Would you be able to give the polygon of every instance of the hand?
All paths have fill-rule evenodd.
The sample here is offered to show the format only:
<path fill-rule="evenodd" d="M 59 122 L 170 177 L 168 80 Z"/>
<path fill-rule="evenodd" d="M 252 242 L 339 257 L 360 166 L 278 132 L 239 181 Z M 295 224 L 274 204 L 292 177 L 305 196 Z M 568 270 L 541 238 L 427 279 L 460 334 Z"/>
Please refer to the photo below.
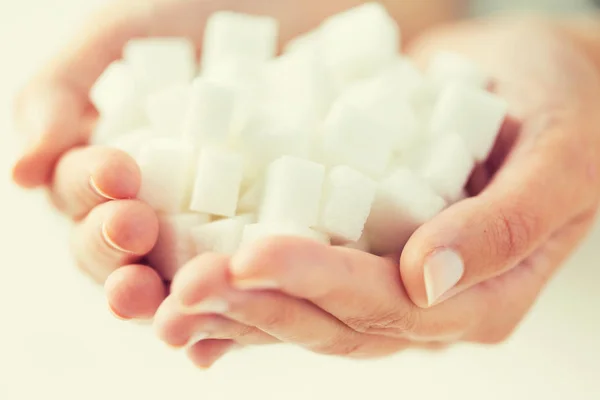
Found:
<path fill-rule="evenodd" d="M 586 234 L 596 212 L 600 196 L 600 118 L 596 110 L 600 101 L 600 80 L 597 72 L 576 46 L 548 22 L 497 20 L 468 23 L 435 31 L 415 43 L 410 53 L 419 61 L 426 61 L 433 50 L 456 50 L 480 62 L 495 79 L 495 90 L 510 102 L 512 118 L 505 125 L 490 159 L 476 171 L 470 183 L 471 197 L 452 206 L 415 232 L 400 255 L 382 258 L 349 249 L 330 247 L 304 240 L 288 238 L 270 239 L 247 249 L 229 259 L 208 253 L 190 262 L 173 281 L 171 296 L 160 308 L 155 322 L 159 336 L 171 345 L 182 346 L 200 331 L 203 337 L 188 352 L 198 366 L 208 367 L 236 342 L 242 344 L 288 342 L 316 352 L 353 357 L 376 357 L 391 354 L 405 348 L 435 346 L 457 342 L 492 344 L 504 341 L 516 328 L 550 278 Z"/>
<path fill-rule="evenodd" d="M 166 294 L 161 278 L 147 266 L 135 264 L 154 246 L 157 235 L 157 218 L 149 207 L 135 199 L 140 186 L 140 173 L 134 161 L 126 154 L 115 149 L 85 146 L 98 115 L 88 98 L 90 88 L 105 68 L 121 56 L 121 50 L 128 40 L 136 37 L 157 36 L 184 36 L 200 44 L 206 17 L 220 9 L 271 15 L 279 19 L 282 27 L 281 38 L 282 42 L 317 25 L 325 17 L 361 2 L 360 0 L 306 1 L 302 10 L 294 0 L 273 2 L 265 0 L 242 1 L 162 0 L 139 1 L 132 0 L 113 3 L 88 21 L 83 32 L 31 82 L 19 97 L 17 119 L 20 130 L 28 139 L 30 145 L 13 167 L 13 177 L 16 183 L 25 188 L 45 187 L 59 210 L 76 222 L 73 244 L 76 260 L 83 270 L 102 283 L 110 275 L 106 285 L 109 303 L 116 314 L 127 319 L 146 319 L 152 316 Z M 399 7 L 390 2 L 390 11 L 406 22 L 405 33 L 409 37 L 421 27 L 452 16 L 452 2 L 438 0 L 422 5 L 409 4 Z"/>

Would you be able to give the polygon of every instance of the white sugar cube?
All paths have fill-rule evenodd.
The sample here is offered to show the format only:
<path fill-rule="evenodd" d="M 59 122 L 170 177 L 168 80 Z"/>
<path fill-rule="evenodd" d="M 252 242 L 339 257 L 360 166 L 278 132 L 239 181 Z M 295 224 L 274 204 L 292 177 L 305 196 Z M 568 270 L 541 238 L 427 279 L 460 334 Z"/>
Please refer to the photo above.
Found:
<path fill-rule="evenodd" d="M 286 223 L 304 227 L 313 227 L 317 225 L 325 175 L 325 167 L 317 163 L 307 160 L 289 156 L 285 156 L 276 160 L 268 167 L 265 184 L 265 189 L 258 222 L 281 224 Z"/>
<path fill-rule="evenodd" d="M 188 199 L 193 167 L 193 151 L 185 142 L 169 139 L 153 139 L 142 148 L 137 159 L 142 174 L 142 182 L 138 197 L 157 210 L 166 213 L 173 213 L 181 211 Z"/>
<path fill-rule="evenodd" d="M 149 96 L 146 103 L 146 113 L 152 127 L 154 133 L 159 136 L 181 138 L 183 133 L 185 113 L 189 106 L 191 93 L 189 85 L 185 84 L 177 84 L 165 88 Z"/>
<path fill-rule="evenodd" d="M 319 49 L 326 65 L 341 86 L 345 85 L 351 82 L 371 75 L 394 59 L 400 47 L 400 36 L 399 29 L 395 21 L 381 4 L 372 2 L 351 9 L 333 16 L 326 20 L 320 28 L 319 37 Z"/>
<path fill-rule="evenodd" d="M 251 224 L 253 224 L 257 222 L 257 218 L 256 214 L 252 213 L 242 213 L 233 218 L 235 218 L 241 221 L 246 225 Z"/>
<path fill-rule="evenodd" d="M 486 89 L 490 79 L 488 75 L 474 62 L 460 54 L 444 51 L 437 53 L 432 59 L 428 67 L 427 76 L 438 91 L 449 84 L 455 83 L 459 83 L 476 88 Z"/>
<path fill-rule="evenodd" d="M 265 70 L 266 100 L 273 105 L 279 105 L 279 113 L 285 114 L 298 109 L 316 119 L 324 117 L 334 98 L 335 88 L 331 79 L 318 53 L 309 51 L 289 53 L 275 59 L 268 64 Z"/>
<path fill-rule="evenodd" d="M 240 60 L 229 60 L 218 63 L 214 63 L 203 69 L 202 78 L 209 82 L 224 87 L 226 87 L 235 92 L 235 99 L 234 110 L 231 125 L 232 134 L 234 137 L 247 125 L 248 121 L 257 111 L 265 95 L 264 91 L 265 85 L 265 68 L 264 63 L 239 61 Z"/>
<path fill-rule="evenodd" d="M 392 143 L 394 151 L 403 151 L 412 148 L 415 141 L 419 138 L 421 125 L 417 114 L 413 108 L 409 98 L 410 89 L 401 82 L 394 82 L 393 78 L 387 79 L 387 77 L 378 76 L 373 79 L 364 81 L 353 86 L 343 93 L 339 101 L 356 108 L 379 125 L 385 128 L 392 136 Z"/>
<path fill-rule="evenodd" d="M 91 89 L 89 95 L 91 101 L 99 112 L 101 116 L 108 114 L 113 114 L 124 108 L 129 108 L 132 102 L 139 101 L 137 88 L 133 73 L 130 66 L 121 61 L 116 61 L 108 66 L 97 80 Z"/>
<path fill-rule="evenodd" d="M 196 74 L 197 69 L 195 45 L 189 40 L 182 38 L 165 38 L 155 38 L 135 39 L 128 42 L 125 46 L 123 52 L 123 58 L 132 68 L 135 77 L 144 93 L 149 94 L 172 85 L 188 84 Z"/>
<path fill-rule="evenodd" d="M 211 15 L 208 20 L 205 31 L 203 45 L 202 66 L 204 70 L 214 65 L 229 61 L 233 59 L 251 63 L 267 61 L 275 56 L 277 47 L 279 25 L 276 19 L 264 16 L 242 14 L 229 11 L 220 11 Z"/>
<path fill-rule="evenodd" d="M 475 163 L 463 139 L 458 135 L 449 133 L 438 138 L 432 143 L 428 153 L 422 160 L 418 172 L 438 194 L 448 201 L 459 197 L 461 192 L 465 186 L 475 165 Z"/>
<path fill-rule="evenodd" d="M 462 136 L 476 161 L 483 161 L 489 156 L 507 114 L 508 106 L 506 101 L 495 95 L 480 89 L 476 89 L 460 84 L 452 84 L 443 91 L 435 107 L 431 120 L 431 132 L 439 135 L 449 132 L 453 132 Z"/>
<path fill-rule="evenodd" d="M 337 166 L 330 170 L 325 183 L 318 229 L 326 233 L 331 237 L 352 242 L 358 241 L 362 234 L 365 223 L 369 215 L 376 191 L 376 185 L 374 181 L 349 167 L 345 166 Z"/>
<path fill-rule="evenodd" d="M 191 91 L 191 99 L 184 120 L 184 138 L 195 145 L 227 144 L 231 131 L 233 115 L 235 103 L 235 92 L 230 88 L 210 82 L 202 78 L 197 78 L 193 83 Z"/>
<path fill-rule="evenodd" d="M 233 255 L 238 248 L 241 241 L 242 235 L 246 222 L 244 218 L 228 218 L 192 228 L 191 233 L 192 239 L 196 247 L 197 254 L 201 254 L 207 252 L 214 252 L 227 255 Z"/>
<path fill-rule="evenodd" d="M 366 226 L 366 232 L 370 240 L 371 250 L 377 254 L 384 254 L 400 252 L 410 237 L 417 228 L 434 217 L 445 208 L 446 202 L 430 188 L 424 180 L 408 169 L 398 169 L 380 183 Z"/>
<path fill-rule="evenodd" d="M 132 131 L 146 126 L 148 122 L 141 102 L 131 102 L 122 108 L 114 111 L 109 114 L 102 115 L 99 119 L 94 129 L 90 138 L 90 143 L 93 144 L 105 145 Z"/>
<path fill-rule="evenodd" d="M 363 234 L 358 241 L 349 242 L 345 241 L 341 241 L 338 239 L 337 241 L 332 238 L 331 244 L 335 246 L 342 247 L 362 251 L 368 253 L 370 252 L 370 243 L 367 235 L 363 233 Z"/>
<path fill-rule="evenodd" d="M 289 115 L 285 118 L 275 112 L 277 110 L 262 110 L 250 119 L 247 125 L 241 132 L 238 139 L 245 158 L 245 178 L 251 180 L 260 176 L 271 162 L 283 156 L 292 156 L 307 159 L 311 151 L 314 134 L 310 118 L 298 114 L 293 118 Z"/>
<path fill-rule="evenodd" d="M 331 165 L 347 165 L 372 177 L 377 177 L 383 173 L 390 163 L 395 141 L 394 132 L 387 127 L 379 124 L 372 118 L 369 117 L 363 112 L 342 102 L 335 104 L 326 119 L 323 127 L 322 148 L 321 157 Z"/>
<path fill-rule="evenodd" d="M 264 189 L 264 182 L 262 179 L 258 179 L 251 184 L 243 193 L 238 202 L 238 211 L 243 212 L 256 212 L 259 208 L 262 201 Z"/>
<path fill-rule="evenodd" d="M 306 227 L 288 223 L 258 223 L 254 224 L 250 224 L 245 226 L 240 244 L 240 248 L 256 243 L 258 241 L 271 237 L 285 236 L 288 237 L 295 237 L 311 239 L 324 244 L 330 244 L 330 239 L 323 233 Z"/>
<path fill-rule="evenodd" d="M 191 229 L 200 225 L 208 223 L 210 220 L 207 215 L 197 214 L 175 214 L 169 215 L 161 214 L 159 217 L 159 234 L 157 242 L 153 249 L 148 256 L 148 260 L 151 266 L 157 270 L 164 279 L 168 280 L 172 280 L 178 270 L 186 263 L 196 256 L 197 252 L 191 234 Z"/>
<path fill-rule="evenodd" d="M 235 216 L 239 194 L 243 176 L 243 159 L 239 154 L 230 150 L 214 147 L 206 147 L 201 150 L 199 157 L 190 209 L 196 211 L 209 214 L 228 217 Z"/>
<path fill-rule="evenodd" d="M 304 33 L 290 40 L 284 47 L 284 54 L 294 53 L 308 51 L 313 52 L 317 49 L 319 38 L 320 29 L 315 29 Z"/>
<path fill-rule="evenodd" d="M 132 158 L 137 159 L 141 151 L 148 141 L 153 138 L 153 132 L 148 128 L 142 128 L 131 131 L 131 132 L 119 137 L 108 143 L 108 145 L 123 151 L 131 156 Z"/>

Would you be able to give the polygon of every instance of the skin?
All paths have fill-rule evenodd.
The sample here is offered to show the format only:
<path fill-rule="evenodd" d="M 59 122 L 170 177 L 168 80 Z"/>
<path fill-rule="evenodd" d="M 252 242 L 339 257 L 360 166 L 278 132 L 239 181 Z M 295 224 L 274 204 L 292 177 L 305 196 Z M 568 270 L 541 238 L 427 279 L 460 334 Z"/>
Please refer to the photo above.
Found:
<path fill-rule="evenodd" d="M 458 51 L 481 63 L 495 79 L 494 90 L 509 101 L 512 113 L 488 162 L 478 168 L 471 182 L 472 197 L 449 208 L 415 233 L 401 254 L 382 258 L 343 248 L 331 248 L 310 241 L 288 238 L 269 239 L 229 258 L 214 254 L 201 255 L 183 268 L 172 283 L 169 298 L 161 277 L 148 266 L 138 264 L 155 243 L 158 229 L 155 213 L 136 198 L 140 177 L 136 165 L 126 154 L 112 149 L 84 146 L 96 115 L 87 98 L 89 88 L 108 63 L 117 58 L 124 43 L 132 37 L 160 35 L 188 36 L 201 43 L 202 18 L 228 2 L 165 1 L 116 3 L 89 23 L 89 30 L 34 79 L 19 99 L 18 122 L 32 142 L 12 170 L 15 181 L 25 188 L 45 187 L 57 208 L 75 221 L 73 246 L 75 257 L 82 269 L 105 284 L 109 306 L 119 318 L 139 320 L 153 318 L 158 337 L 173 346 L 182 347 L 199 333 L 205 334 L 188 349 L 189 358 L 199 367 L 207 368 L 234 346 L 288 342 L 323 354 L 371 358 L 389 355 L 410 347 L 439 348 L 455 342 L 499 343 L 510 335 L 552 275 L 578 244 L 592 223 L 600 196 L 600 121 L 595 110 L 600 94 L 600 80 L 584 44 L 553 23 L 533 20 L 497 20 L 467 23 L 440 28 L 410 43 L 409 53 L 423 64 L 438 48 Z M 464 260 L 465 274 L 447 297 L 430 307 L 426 297 L 423 267 L 425 258 L 439 248 L 454 249 Z M 356 2 L 315 2 L 306 5 L 306 18 L 298 18 L 298 7 L 289 7 L 293 2 L 244 2 L 227 8 L 268 12 L 282 20 L 283 40 L 315 25 L 322 18 Z M 413 15 L 393 9 L 411 22 L 415 15 L 429 15 L 411 33 L 450 16 L 415 9 Z"/>

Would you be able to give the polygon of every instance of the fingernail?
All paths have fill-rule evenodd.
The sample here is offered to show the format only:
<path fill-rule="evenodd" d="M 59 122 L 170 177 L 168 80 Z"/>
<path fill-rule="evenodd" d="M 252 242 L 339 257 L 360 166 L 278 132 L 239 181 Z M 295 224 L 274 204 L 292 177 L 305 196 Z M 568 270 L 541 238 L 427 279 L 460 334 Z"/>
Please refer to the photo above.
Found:
<path fill-rule="evenodd" d="M 130 319 L 125 317 L 121 315 L 114 309 L 110 303 L 108 305 L 109 310 L 114 317 L 122 321 L 129 321 Z"/>
<path fill-rule="evenodd" d="M 435 252 L 426 259 L 424 266 L 424 275 L 428 306 L 432 305 L 456 285 L 460 280 L 464 273 L 464 264 L 460 255 L 452 250 L 446 249 L 435 251 Z"/>
<path fill-rule="evenodd" d="M 222 314 L 226 313 L 229 309 L 228 303 L 221 299 L 213 298 L 209 298 L 201 301 L 195 304 L 191 305 L 186 305 L 182 304 L 182 308 L 184 308 L 185 312 L 189 314 Z"/>
<path fill-rule="evenodd" d="M 125 249 L 115 243 L 115 242 L 110 236 L 108 232 L 107 225 L 106 223 L 103 223 L 101 231 L 102 232 L 102 236 L 107 245 L 116 250 L 129 254 L 135 254 L 135 253 Z"/>
<path fill-rule="evenodd" d="M 252 259 L 254 256 L 253 249 L 245 249 L 240 251 L 235 255 L 231 259 L 229 268 L 232 275 L 233 275 L 232 284 L 236 289 L 247 290 L 276 289 L 280 287 L 278 283 L 270 279 L 263 279 L 256 277 L 249 277 L 253 273 L 250 271 L 252 264 Z"/>
<path fill-rule="evenodd" d="M 246 248 L 237 252 L 231 259 L 229 268 L 232 275 L 237 276 L 242 276 L 247 274 L 249 270 L 249 266 L 251 265 L 251 259 L 253 256 L 253 251 Z"/>
<path fill-rule="evenodd" d="M 117 199 L 111 196 L 110 196 L 103 191 L 97 184 L 92 176 L 90 176 L 89 183 L 90 186 L 95 193 L 101 197 L 105 199 L 111 200 L 115 200 Z"/>
<path fill-rule="evenodd" d="M 197 343 L 208 338 L 210 336 L 208 333 L 204 332 L 197 332 L 191 337 L 185 346 L 187 348 L 191 347 Z"/>
<path fill-rule="evenodd" d="M 278 283 L 274 281 L 270 280 L 252 279 L 241 279 L 235 280 L 234 278 L 232 284 L 235 288 L 243 290 L 260 290 L 277 289 L 280 287 Z"/>

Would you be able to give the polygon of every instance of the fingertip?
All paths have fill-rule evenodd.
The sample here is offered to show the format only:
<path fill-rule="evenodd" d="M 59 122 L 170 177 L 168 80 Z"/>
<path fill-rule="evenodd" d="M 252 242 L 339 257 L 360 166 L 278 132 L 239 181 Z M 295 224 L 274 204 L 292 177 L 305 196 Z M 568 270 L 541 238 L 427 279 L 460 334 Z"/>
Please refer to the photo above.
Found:
<path fill-rule="evenodd" d="M 113 314 L 119 318 L 124 320 L 137 319 L 148 319 L 152 318 L 163 301 L 166 296 L 166 288 L 161 278 L 158 273 L 149 267 L 141 265 L 131 265 L 117 269 L 111 274 L 106 281 L 104 287 L 109 307 Z"/>
<path fill-rule="evenodd" d="M 102 233 L 109 246 L 123 252 L 138 255 L 144 255 L 151 251 L 157 241 L 159 228 L 158 218 L 154 210 L 146 204 L 139 201 L 132 201 L 122 200 L 121 206 L 115 208 L 114 214 L 105 221 L 102 228 Z"/>
<path fill-rule="evenodd" d="M 49 184 L 51 180 L 52 168 L 48 162 L 36 153 L 28 152 L 19 158 L 13 165 L 11 172 L 11 176 L 14 183 L 24 189 L 35 189 Z"/>
<path fill-rule="evenodd" d="M 469 238 L 469 225 L 476 225 L 476 220 L 483 218 L 477 215 L 481 207 L 485 207 L 485 201 L 480 196 L 466 199 L 451 206 L 433 219 L 420 227 L 411 237 L 407 243 L 401 255 L 399 265 L 402 281 L 409 296 L 415 305 L 421 308 L 429 308 L 446 300 L 452 295 L 453 290 L 463 277 L 465 269 L 463 258 L 459 251 L 464 245 L 465 237 Z"/>
<path fill-rule="evenodd" d="M 141 175 L 140 170 L 135 160 L 130 156 L 124 152 L 116 149 L 108 149 L 110 150 L 96 168 L 90 173 L 90 185 L 95 192 L 100 196 L 109 199 L 126 199 L 135 198 L 139 190 L 141 183 Z"/>
<path fill-rule="evenodd" d="M 235 342 L 233 340 L 213 339 L 206 339 L 199 342 L 189 348 L 187 352 L 189 358 L 196 367 L 203 370 L 207 370 L 213 366 L 215 362 L 221 358 L 235 346 Z"/>

